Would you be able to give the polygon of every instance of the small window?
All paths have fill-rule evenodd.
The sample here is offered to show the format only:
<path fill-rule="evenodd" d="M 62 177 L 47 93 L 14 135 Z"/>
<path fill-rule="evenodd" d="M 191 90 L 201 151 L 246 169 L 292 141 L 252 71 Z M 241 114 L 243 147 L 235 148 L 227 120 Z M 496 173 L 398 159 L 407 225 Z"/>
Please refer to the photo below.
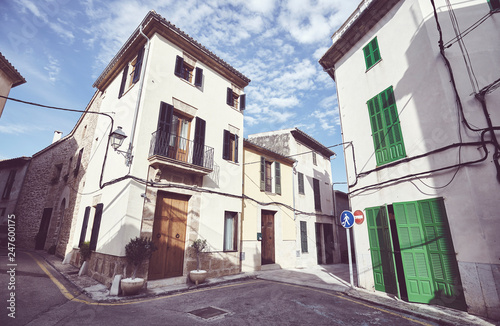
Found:
<path fill-rule="evenodd" d="M 11 170 L 10 172 L 3 192 L 2 199 L 9 199 L 14 182 L 17 171 L 15 170 Z"/>
<path fill-rule="evenodd" d="M 301 243 L 301 249 L 302 253 L 306 253 L 308 252 L 307 233 L 307 222 L 305 221 L 300 221 L 300 225 Z"/>
<path fill-rule="evenodd" d="M 315 152 L 312 152 L 313 162 L 314 165 L 317 166 L 317 156 Z"/>
<path fill-rule="evenodd" d="M 227 130 L 224 130 L 223 139 L 223 159 L 231 161 L 238 163 L 238 145 L 239 139 L 238 135 L 232 133 Z"/>
<path fill-rule="evenodd" d="M 488 0 L 488 3 L 490 7 L 491 11 L 496 11 L 500 10 L 500 0 Z"/>
<path fill-rule="evenodd" d="M 299 194 L 305 194 L 304 180 L 304 176 L 302 172 L 301 174 L 299 171 L 298 176 L 298 188 Z"/>
<path fill-rule="evenodd" d="M 195 68 L 196 60 L 186 55 L 186 61 L 182 56 L 177 56 L 176 59 L 174 74 L 179 77 L 191 84 L 193 84 L 193 75 L 194 77 L 194 85 L 201 88 L 203 81 L 203 69 L 199 67 Z"/>
<path fill-rule="evenodd" d="M 224 251 L 237 251 L 237 239 L 238 213 L 226 211 L 225 213 L 224 228 L 224 248 L 223 246 Z"/>
<path fill-rule="evenodd" d="M 233 91 L 232 87 L 228 87 L 226 93 L 226 104 L 236 109 L 238 109 L 242 111 L 245 110 L 246 104 L 246 95 L 244 94 L 240 95 Z"/>
<path fill-rule="evenodd" d="M 140 77 L 143 59 L 144 52 L 144 48 L 141 48 L 138 53 L 136 57 L 124 67 L 118 98 L 121 98 L 126 91 L 130 88 L 138 81 Z"/>
<path fill-rule="evenodd" d="M 264 157 L 261 157 L 260 176 L 260 190 L 271 193 L 273 192 L 273 177 L 274 179 L 274 193 L 281 195 L 281 164 L 278 162 L 267 161 Z M 274 175 L 273 172 L 273 165 L 274 167 Z"/>
<path fill-rule="evenodd" d="M 364 56 L 367 70 L 369 69 L 381 60 L 380 52 L 378 44 L 377 37 L 376 37 L 369 43 L 363 48 Z"/>
<path fill-rule="evenodd" d="M 83 148 L 79 151 L 78 156 L 78 157 L 74 171 L 74 176 L 76 177 L 78 174 L 81 164 L 83 153 L 84 149 Z"/>

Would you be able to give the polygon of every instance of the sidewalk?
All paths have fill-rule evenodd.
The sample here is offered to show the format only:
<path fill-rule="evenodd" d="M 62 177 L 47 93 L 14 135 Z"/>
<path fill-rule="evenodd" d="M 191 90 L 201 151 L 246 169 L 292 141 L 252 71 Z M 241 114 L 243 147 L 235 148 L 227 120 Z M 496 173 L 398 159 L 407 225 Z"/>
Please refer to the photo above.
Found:
<path fill-rule="evenodd" d="M 165 295 L 247 279 L 259 279 L 303 286 L 330 291 L 335 291 L 348 297 L 359 299 L 369 304 L 380 305 L 406 314 L 416 316 L 443 325 L 496 325 L 492 322 L 465 312 L 439 306 L 406 302 L 381 292 L 374 292 L 359 288 L 350 286 L 349 279 L 349 269 L 348 264 L 318 265 L 302 269 L 278 269 L 241 274 L 209 279 L 205 282 L 197 286 L 193 284 L 172 285 L 150 289 L 138 295 L 129 297 L 109 295 L 109 289 L 89 276 L 78 276 L 78 269 L 70 264 L 62 264 L 61 259 L 41 251 L 35 252 L 44 259 L 82 292 L 95 301 L 110 302 L 123 300 L 138 299 L 154 296 Z M 358 279 L 354 273 L 354 280 Z M 353 270 L 356 270 L 354 265 Z"/>

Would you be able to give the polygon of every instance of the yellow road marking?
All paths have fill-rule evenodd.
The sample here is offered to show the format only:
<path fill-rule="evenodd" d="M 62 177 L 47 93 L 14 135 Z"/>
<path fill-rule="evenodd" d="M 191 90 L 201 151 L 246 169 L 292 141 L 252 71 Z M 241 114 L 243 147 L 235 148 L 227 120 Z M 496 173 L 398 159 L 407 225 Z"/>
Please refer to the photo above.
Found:
<path fill-rule="evenodd" d="M 29 256 L 31 256 L 39 266 L 48 276 L 59 289 L 64 296 L 71 301 L 83 303 L 89 305 L 112 306 L 128 305 L 155 301 L 163 299 L 175 297 L 187 294 L 198 293 L 207 291 L 244 285 L 264 282 L 263 280 L 259 280 L 237 284 L 232 284 L 208 288 L 193 290 L 149 299 L 114 303 L 108 303 L 90 302 L 83 300 L 77 298 L 68 291 L 62 283 L 57 280 L 45 266 L 44 263 L 41 262 L 30 253 L 26 252 Z M 266 281 L 309 290 L 332 296 L 361 305 L 389 314 L 400 317 L 419 324 L 427 326 L 431 326 L 433 325 L 407 317 L 385 309 L 376 307 L 371 305 L 336 294 L 313 288 L 280 282 Z"/>

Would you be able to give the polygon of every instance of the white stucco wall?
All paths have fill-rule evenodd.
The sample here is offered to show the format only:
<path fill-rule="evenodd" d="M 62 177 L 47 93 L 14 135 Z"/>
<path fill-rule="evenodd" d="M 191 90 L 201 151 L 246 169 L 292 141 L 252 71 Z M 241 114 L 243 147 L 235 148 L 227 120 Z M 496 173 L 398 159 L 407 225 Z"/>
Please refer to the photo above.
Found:
<path fill-rule="evenodd" d="M 484 154 L 479 145 L 452 149 L 375 172 L 356 180 L 352 155 L 354 149 L 357 172 L 362 173 L 376 168 L 367 101 L 387 88 L 393 86 L 407 157 L 411 158 L 454 143 L 480 141 L 479 133 L 468 130 L 460 121 L 449 75 L 437 46 L 439 37 L 430 1 L 401 1 L 367 33 L 335 66 L 335 74 L 344 142 L 352 142 L 354 146 L 345 146 L 346 168 L 351 191 L 407 175 L 480 159 Z M 469 311 L 481 314 L 488 309 L 498 314 L 499 303 L 498 294 L 481 292 L 481 288 L 496 288 L 491 277 L 477 278 L 477 266 L 486 264 L 492 274 L 497 273 L 500 254 L 497 238 L 500 228 L 498 192 L 500 188 L 491 156 L 493 147 L 489 146 L 489 157 L 484 162 L 459 169 L 450 169 L 427 176 L 369 191 L 355 193 L 350 197 L 353 210 L 401 202 L 443 197 L 459 266 Z M 498 15 L 493 15 L 463 38 L 477 81 L 472 87 L 464 63 L 464 59 L 457 42 L 444 51 L 451 63 L 467 120 L 478 128 L 486 128 L 486 121 L 479 103 L 471 94 L 500 78 L 500 41 L 497 28 L 500 21 Z M 360 287 L 373 289 L 373 277 L 366 224 L 353 227 Z M 487 1 L 471 1 L 464 3 L 452 1 L 454 11 L 462 30 L 472 25 L 489 12 Z M 366 72 L 362 48 L 376 36 L 378 40 L 382 60 Z M 444 1 L 436 1 L 445 44 L 455 37 Z M 500 101 L 500 91 L 496 90 L 487 95 L 486 99 L 493 125 L 500 125 L 500 112 L 494 108 Z"/>

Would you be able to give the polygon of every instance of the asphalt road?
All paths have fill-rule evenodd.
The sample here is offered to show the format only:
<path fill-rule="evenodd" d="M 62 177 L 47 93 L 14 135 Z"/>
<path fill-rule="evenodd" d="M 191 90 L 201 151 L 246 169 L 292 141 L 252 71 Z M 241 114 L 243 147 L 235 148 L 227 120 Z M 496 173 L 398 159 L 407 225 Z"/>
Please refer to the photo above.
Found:
<path fill-rule="evenodd" d="M 144 298 L 140 300 L 105 304 L 93 302 L 85 296 L 81 294 L 40 257 L 33 253 L 17 252 L 14 281 L 15 287 L 14 291 L 9 291 L 13 279 L 8 272 L 11 267 L 3 250 L 0 255 L 0 296 L 4 306 L 0 311 L 0 325 L 195 325 L 437 325 L 424 320 L 350 298 L 336 292 L 262 280 L 250 280 L 180 293 L 168 296 Z M 8 317 L 12 312 L 8 300 L 12 298 L 11 293 L 15 293 L 15 318 Z"/>

